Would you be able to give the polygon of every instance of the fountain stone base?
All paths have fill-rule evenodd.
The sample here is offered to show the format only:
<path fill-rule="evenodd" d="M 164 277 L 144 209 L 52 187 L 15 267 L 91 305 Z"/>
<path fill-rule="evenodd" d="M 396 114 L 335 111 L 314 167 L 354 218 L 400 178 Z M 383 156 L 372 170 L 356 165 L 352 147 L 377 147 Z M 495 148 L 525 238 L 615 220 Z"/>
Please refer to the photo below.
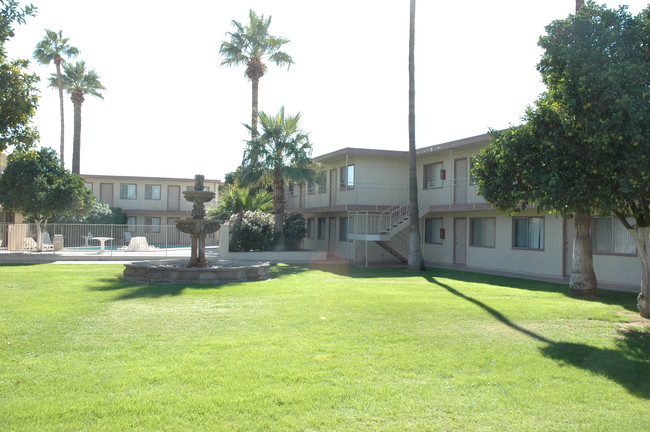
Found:
<path fill-rule="evenodd" d="M 187 284 L 212 284 L 269 280 L 271 278 L 269 262 L 249 262 L 243 261 L 209 260 L 206 268 L 188 267 L 186 260 L 161 260 L 154 262 L 135 262 L 128 264 L 124 264 L 123 279 L 136 282 L 152 283 Z"/>

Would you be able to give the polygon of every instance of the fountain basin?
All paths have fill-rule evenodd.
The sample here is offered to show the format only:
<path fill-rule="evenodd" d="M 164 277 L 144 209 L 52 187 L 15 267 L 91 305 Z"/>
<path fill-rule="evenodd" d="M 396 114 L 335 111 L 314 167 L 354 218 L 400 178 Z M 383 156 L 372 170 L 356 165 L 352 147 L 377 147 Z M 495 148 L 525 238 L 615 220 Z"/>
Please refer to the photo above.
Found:
<path fill-rule="evenodd" d="M 124 264 L 123 279 L 136 282 L 155 283 L 213 284 L 239 282 L 260 281 L 271 279 L 269 262 L 232 261 L 228 260 L 209 260 L 206 268 L 189 267 L 185 260 L 161 260 L 155 262 L 147 261 Z"/>
<path fill-rule="evenodd" d="M 183 219 L 176 222 L 176 226 L 179 231 L 190 234 L 205 234 L 212 233 L 218 231 L 221 226 L 222 221 L 218 220 L 192 219 Z"/>

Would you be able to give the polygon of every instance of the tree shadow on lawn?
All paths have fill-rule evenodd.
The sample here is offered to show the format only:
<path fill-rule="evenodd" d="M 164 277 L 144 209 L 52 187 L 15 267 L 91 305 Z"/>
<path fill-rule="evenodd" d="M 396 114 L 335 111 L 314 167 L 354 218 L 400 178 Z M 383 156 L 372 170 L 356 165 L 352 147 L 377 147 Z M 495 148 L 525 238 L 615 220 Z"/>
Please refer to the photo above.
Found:
<path fill-rule="evenodd" d="M 237 285 L 244 283 L 263 283 L 266 281 L 254 282 L 226 282 L 215 284 L 178 284 L 150 283 L 136 282 L 125 280 L 121 278 L 105 278 L 98 280 L 102 285 L 91 288 L 97 291 L 124 291 L 114 300 L 126 300 L 142 298 L 157 298 L 167 296 L 177 296 L 187 289 L 196 290 L 212 290 L 224 288 L 228 286 Z M 306 266 L 287 265 L 280 266 L 271 266 L 272 279 L 279 279 L 289 276 L 302 273 L 309 270 Z"/>
<path fill-rule="evenodd" d="M 598 289 L 595 297 L 590 298 L 584 297 L 578 297 L 572 294 L 567 284 L 505 276 L 430 267 L 424 274 L 428 277 L 435 277 L 455 280 L 460 282 L 473 283 L 496 286 L 508 289 L 557 293 L 578 301 L 597 302 L 616 305 L 629 311 L 637 313 L 636 299 L 637 293 Z M 395 278 L 406 277 L 411 278 L 420 276 L 424 273 L 408 271 L 405 267 L 366 267 L 344 263 L 319 263 L 306 265 L 309 270 L 318 270 L 352 278 Z"/>
<path fill-rule="evenodd" d="M 540 350 L 544 356 L 561 363 L 579 368 L 605 377 L 619 384 L 632 394 L 650 400 L 650 382 L 647 378 L 650 373 L 650 332 L 639 329 L 625 327 L 619 330 L 620 338 L 617 343 L 619 349 L 605 349 L 583 344 L 568 342 L 554 341 L 514 323 L 500 312 L 484 303 L 438 281 L 433 276 L 426 276 L 427 281 L 444 289 L 450 293 L 479 307 L 494 317 L 497 321 L 522 334 L 545 344 Z"/>

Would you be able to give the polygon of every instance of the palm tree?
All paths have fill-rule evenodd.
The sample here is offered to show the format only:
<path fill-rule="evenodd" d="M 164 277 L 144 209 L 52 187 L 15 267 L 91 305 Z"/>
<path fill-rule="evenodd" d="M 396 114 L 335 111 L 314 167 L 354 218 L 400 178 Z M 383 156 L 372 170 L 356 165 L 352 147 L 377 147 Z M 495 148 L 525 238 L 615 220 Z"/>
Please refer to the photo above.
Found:
<path fill-rule="evenodd" d="M 415 74 L 414 53 L 415 31 L 415 12 L 416 0 L 410 0 L 410 7 L 409 55 L 409 112 L 408 117 L 409 139 L 409 245 L 407 269 L 411 271 L 425 271 L 425 266 L 421 248 L 419 220 L 419 210 L 417 180 L 415 127 L 415 85 L 414 78 Z"/>
<path fill-rule="evenodd" d="M 48 65 L 53 62 L 56 68 L 57 86 L 59 93 L 61 129 L 60 142 L 60 155 L 61 165 L 64 166 L 64 115 L 63 92 L 63 87 L 61 71 L 61 63 L 64 62 L 64 58 L 71 58 L 76 57 L 79 53 L 78 49 L 68 44 L 69 39 L 62 36 L 62 31 L 57 32 L 47 29 L 45 29 L 46 35 L 37 45 L 33 53 L 33 58 L 39 63 L 43 65 Z"/>
<path fill-rule="evenodd" d="M 261 127 L 261 134 L 255 127 L 245 125 L 251 132 L 252 138 L 247 144 L 243 159 L 240 182 L 245 185 L 259 185 L 266 186 L 271 185 L 273 194 L 274 228 L 276 234 L 278 250 L 284 249 L 284 243 L 283 224 L 285 199 L 284 194 L 284 180 L 301 182 L 314 179 L 316 173 L 313 162 L 310 157 L 312 149 L 308 135 L 299 129 L 300 113 L 293 116 L 285 116 L 284 107 L 282 107 L 277 115 L 271 116 L 263 112 L 259 112 L 259 120 Z"/>
<path fill-rule="evenodd" d="M 103 99 L 103 95 L 99 92 L 106 89 L 99 80 L 99 77 L 95 70 L 86 70 L 85 61 L 78 61 L 74 65 L 66 63 L 63 68 L 64 72 L 61 77 L 63 86 L 71 97 L 74 108 L 73 160 L 72 167 L 72 173 L 80 174 L 80 155 L 81 111 L 81 106 L 85 99 L 84 95 L 91 95 Z M 57 86 L 57 78 L 53 73 L 50 79 L 50 87 Z"/>
<path fill-rule="evenodd" d="M 253 211 L 270 212 L 273 210 L 272 193 L 265 189 L 257 189 L 246 186 L 240 186 L 237 184 L 228 184 L 219 190 L 219 205 L 208 210 L 207 215 L 208 219 L 227 220 L 233 215 L 247 211 Z"/>
<path fill-rule="evenodd" d="M 258 16 L 253 10 L 249 10 L 249 23 L 245 26 L 233 19 L 232 23 L 237 31 L 226 33 L 232 39 L 222 42 L 219 52 L 224 58 L 220 65 L 233 66 L 246 65 L 245 75 L 252 81 L 252 108 L 251 133 L 255 133 L 258 116 L 258 93 L 259 81 L 266 71 L 265 59 L 281 67 L 286 65 L 288 69 L 294 62 L 290 55 L 280 50 L 282 46 L 290 41 L 286 38 L 273 36 L 268 34 L 271 18 L 265 19 L 264 15 Z"/>

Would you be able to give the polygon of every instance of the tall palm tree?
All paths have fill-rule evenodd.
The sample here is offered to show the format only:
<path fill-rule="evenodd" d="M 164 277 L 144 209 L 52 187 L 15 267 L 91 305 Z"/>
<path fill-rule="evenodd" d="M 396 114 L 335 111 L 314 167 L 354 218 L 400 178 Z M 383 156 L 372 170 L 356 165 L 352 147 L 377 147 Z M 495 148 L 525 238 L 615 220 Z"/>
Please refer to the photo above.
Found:
<path fill-rule="evenodd" d="M 278 249 L 284 249 L 284 241 L 283 224 L 285 199 L 284 192 L 284 180 L 300 182 L 315 179 L 316 172 L 311 157 L 312 148 L 308 135 L 299 129 L 300 114 L 285 116 L 284 107 L 282 107 L 276 116 L 272 116 L 259 111 L 259 120 L 261 131 L 251 126 L 245 125 L 252 132 L 252 139 L 247 143 L 247 147 L 244 153 L 240 182 L 245 185 L 271 185 L 273 193 L 274 225 Z"/>
<path fill-rule="evenodd" d="M 419 210 L 417 180 L 416 151 L 415 128 L 415 71 L 414 54 L 415 32 L 415 12 L 416 0 L 410 0 L 410 7 L 409 55 L 409 112 L 408 117 L 409 139 L 409 245 L 407 269 L 411 271 L 421 271 L 425 270 L 424 258 L 422 254 L 421 245 L 419 221 Z"/>
<path fill-rule="evenodd" d="M 62 36 L 62 31 L 56 32 L 45 28 L 46 36 L 37 44 L 32 57 L 39 63 L 43 65 L 48 65 L 53 62 L 56 68 L 57 86 L 59 93 L 61 130 L 60 141 L 60 155 L 61 165 L 64 166 L 64 115 L 63 92 L 63 87 L 61 71 L 61 64 L 66 60 L 63 58 L 71 58 L 75 57 L 79 54 L 79 50 L 68 43 L 69 39 Z"/>
<path fill-rule="evenodd" d="M 290 41 L 286 38 L 273 36 L 268 34 L 271 18 L 265 19 L 264 15 L 257 15 L 253 10 L 249 10 L 249 23 L 245 25 L 233 20 L 232 23 L 236 31 L 227 33 L 231 40 L 222 42 L 219 52 L 224 58 L 220 65 L 233 66 L 246 65 L 245 75 L 252 81 L 252 106 L 251 133 L 255 133 L 258 116 L 258 94 L 259 80 L 265 73 L 267 68 L 264 61 L 269 61 L 281 67 L 287 65 L 287 70 L 294 61 L 290 55 L 280 50 L 282 46 Z"/>
<path fill-rule="evenodd" d="M 64 72 L 61 77 L 63 86 L 71 97 L 74 108 L 73 155 L 72 172 L 80 175 L 80 147 L 81 143 L 80 139 L 81 127 L 81 106 L 85 99 L 85 95 L 91 95 L 103 99 L 103 95 L 99 92 L 106 89 L 101 82 L 98 74 L 93 70 L 87 70 L 84 61 L 79 61 L 74 64 L 65 63 L 63 67 Z M 50 87 L 57 86 L 58 77 L 53 74 L 50 78 Z"/>

